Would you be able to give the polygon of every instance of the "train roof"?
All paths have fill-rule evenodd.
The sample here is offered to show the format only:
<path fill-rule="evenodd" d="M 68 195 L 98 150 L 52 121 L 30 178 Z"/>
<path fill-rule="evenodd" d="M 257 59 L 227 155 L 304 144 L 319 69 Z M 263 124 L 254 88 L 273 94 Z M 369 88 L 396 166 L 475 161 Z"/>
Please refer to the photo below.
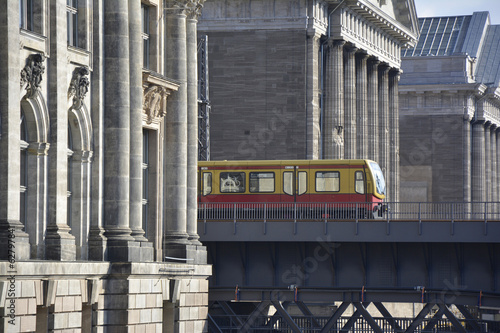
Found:
<path fill-rule="evenodd" d="M 250 160 L 228 161 L 227 160 L 221 161 L 199 161 L 199 166 L 203 166 L 207 167 L 214 166 L 261 166 L 265 165 L 274 166 L 287 166 L 294 165 L 298 166 L 303 165 L 357 165 L 361 164 L 365 165 L 372 161 L 364 159 L 324 159 L 320 160 Z"/>

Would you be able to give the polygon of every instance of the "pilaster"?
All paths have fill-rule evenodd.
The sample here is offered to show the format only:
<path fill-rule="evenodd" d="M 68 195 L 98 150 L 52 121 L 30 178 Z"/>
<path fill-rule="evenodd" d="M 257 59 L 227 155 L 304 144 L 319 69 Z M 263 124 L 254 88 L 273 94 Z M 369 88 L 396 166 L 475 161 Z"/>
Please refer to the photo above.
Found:
<path fill-rule="evenodd" d="M 322 69 L 318 60 L 318 55 L 320 48 L 320 34 L 317 32 L 311 34 L 307 40 L 307 56 L 308 62 L 306 63 L 307 69 L 307 87 L 312 87 L 306 92 L 307 124 L 307 159 L 316 159 L 321 158 L 321 137 L 320 118 L 321 114 L 320 105 L 320 95 L 322 93 L 318 78 Z"/>
<path fill-rule="evenodd" d="M 391 201 L 399 202 L 399 186 L 400 188 L 399 169 L 400 162 L 399 155 L 399 89 L 398 89 L 401 72 L 398 70 L 391 70 L 389 73 L 389 115 L 388 119 L 389 125 L 389 145 L 387 148 L 389 151 L 389 186 L 388 191 Z"/>
<path fill-rule="evenodd" d="M 356 54 L 357 48 L 350 47 L 345 49 L 345 75 L 344 82 L 345 96 L 344 94 L 345 101 L 344 128 L 345 126 L 344 136 L 345 140 L 344 147 L 344 158 L 348 159 L 352 159 L 356 158 L 356 80 Z"/>
<path fill-rule="evenodd" d="M 20 195 L 19 191 L 20 183 L 20 139 L 21 135 L 20 126 L 20 89 L 18 84 L 11 84 L 19 81 L 19 2 L 5 1 L 0 3 L 0 37 L 9 43 L 0 49 L 0 78 L 0 92 L 0 135 L 0 174 L 0 221 L 0 244 L 7 244 L 11 231 L 16 238 L 16 260 L 29 259 L 30 253 L 28 235 L 23 231 L 24 227 L 20 220 Z M 0 260 L 9 260 L 8 251 L 1 251 Z"/>
<path fill-rule="evenodd" d="M 471 123 L 472 117 L 467 114 L 465 114 L 463 118 L 463 146 L 464 169 L 463 174 L 463 202 L 471 202 L 471 186 L 472 182 L 471 157 L 471 148 L 472 150 L 471 141 L 471 132 L 472 128 Z"/>
<path fill-rule="evenodd" d="M 339 40 L 330 40 L 328 43 L 328 53 L 326 63 L 326 98 L 324 111 L 323 138 L 323 159 L 342 159 L 344 156 L 344 77 L 343 51 L 345 41 Z"/>
<path fill-rule="evenodd" d="M 74 236 L 70 234 L 70 228 L 67 223 L 67 196 L 68 186 L 67 182 L 68 164 L 68 101 L 67 44 L 67 15 L 66 8 L 61 5 L 61 1 L 53 1 L 50 5 L 50 57 L 48 61 L 48 75 L 49 93 L 51 97 L 48 101 L 48 106 L 50 118 L 50 139 L 51 146 L 48 152 L 48 197 L 47 226 L 45 240 L 45 258 L 52 260 L 76 260 L 76 248 Z"/>
<path fill-rule="evenodd" d="M 368 134 L 368 95 L 367 97 L 368 89 L 368 81 L 367 63 L 368 55 L 363 52 L 358 52 L 356 60 L 356 99 L 356 131 L 357 135 L 356 140 L 357 145 L 356 157 L 361 159 L 368 158 L 368 140 L 367 142 Z"/>

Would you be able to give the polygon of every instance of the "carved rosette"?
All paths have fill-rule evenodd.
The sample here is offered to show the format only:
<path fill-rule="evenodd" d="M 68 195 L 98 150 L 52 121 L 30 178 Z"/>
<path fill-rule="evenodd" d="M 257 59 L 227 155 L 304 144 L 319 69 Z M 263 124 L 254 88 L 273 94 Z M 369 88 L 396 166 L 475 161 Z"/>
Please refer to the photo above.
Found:
<path fill-rule="evenodd" d="M 83 104 L 83 101 L 88 91 L 89 87 L 89 81 L 88 76 L 90 72 L 88 68 L 85 66 L 83 67 L 79 67 L 75 68 L 70 85 L 68 92 L 68 98 L 73 97 L 73 108 L 79 110 Z"/>
<path fill-rule="evenodd" d="M 167 97 L 169 93 L 166 88 L 156 85 L 151 85 L 144 90 L 143 107 L 143 112 L 146 116 L 146 123 L 150 124 L 153 122 L 159 122 L 166 114 L 166 105 Z"/>
<path fill-rule="evenodd" d="M 20 87 L 26 86 L 27 93 L 25 97 L 30 98 L 36 95 L 36 93 L 40 90 L 41 84 L 42 79 L 45 68 L 43 64 L 45 59 L 44 55 L 38 54 L 32 54 L 27 58 L 25 67 L 21 71 L 20 76 Z"/>

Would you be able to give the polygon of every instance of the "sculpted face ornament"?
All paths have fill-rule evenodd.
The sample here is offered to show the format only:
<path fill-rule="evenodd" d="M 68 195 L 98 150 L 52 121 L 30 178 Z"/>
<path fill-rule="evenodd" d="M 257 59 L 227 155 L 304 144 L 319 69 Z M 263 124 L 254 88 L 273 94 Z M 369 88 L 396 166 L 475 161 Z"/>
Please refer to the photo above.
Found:
<path fill-rule="evenodd" d="M 73 108 L 80 109 L 83 103 L 84 98 L 85 98 L 89 88 L 89 81 L 88 77 L 89 73 L 89 69 L 86 67 L 79 67 L 74 70 L 73 75 L 68 92 L 68 98 L 73 96 Z"/>
<path fill-rule="evenodd" d="M 40 90 L 42 78 L 45 68 L 43 64 L 45 59 L 44 55 L 38 54 L 32 54 L 27 58 L 25 67 L 21 70 L 20 77 L 21 75 L 20 83 L 21 89 L 25 84 L 27 92 L 25 98 L 30 98 L 36 95 L 36 93 Z"/>

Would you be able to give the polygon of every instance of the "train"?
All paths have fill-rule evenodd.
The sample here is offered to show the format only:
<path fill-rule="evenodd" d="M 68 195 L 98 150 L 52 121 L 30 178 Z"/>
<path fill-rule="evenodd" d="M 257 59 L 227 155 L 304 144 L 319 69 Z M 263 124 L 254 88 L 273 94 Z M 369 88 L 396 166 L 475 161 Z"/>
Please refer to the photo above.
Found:
<path fill-rule="evenodd" d="M 386 186 L 383 174 L 377 162 L 364 159 L 353 159 L 351 160 L 264 160 L 242 161 L 199 161 L 198 166 L 198 203 L 221 210 L 222 204 L 241 204 L 237 207 L 262 207 L 264 203 L 269 216 L 276 214 L 275 210 L 293 206 L 295 212 L 299 214 L 314 218 L 381 218 L 387 210 L 384 201 L 386 194 Z M 257 206 L 243 206 L 243 204 L 261 204 Z M 226 205 L 224 209 L 231 209 Z"/>

